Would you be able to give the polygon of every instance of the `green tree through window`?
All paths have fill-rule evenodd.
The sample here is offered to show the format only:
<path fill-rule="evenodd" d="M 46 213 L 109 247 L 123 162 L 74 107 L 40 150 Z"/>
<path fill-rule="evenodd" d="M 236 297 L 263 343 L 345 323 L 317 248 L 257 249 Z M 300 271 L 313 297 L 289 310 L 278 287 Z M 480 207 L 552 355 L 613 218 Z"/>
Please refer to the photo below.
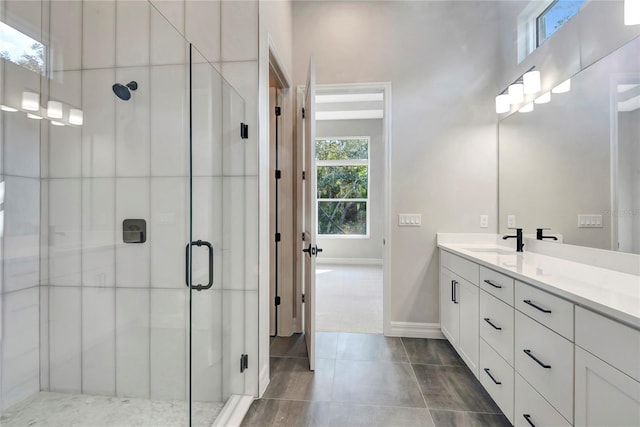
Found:
<path fill-rule="evenodd" d="M 369 175 L 369 137 L 348 137 L 346 138 L 320 138 L 316 140 L 317 205 L 318 235 L 347 235 L 364 236 L 368 235 Z"/>

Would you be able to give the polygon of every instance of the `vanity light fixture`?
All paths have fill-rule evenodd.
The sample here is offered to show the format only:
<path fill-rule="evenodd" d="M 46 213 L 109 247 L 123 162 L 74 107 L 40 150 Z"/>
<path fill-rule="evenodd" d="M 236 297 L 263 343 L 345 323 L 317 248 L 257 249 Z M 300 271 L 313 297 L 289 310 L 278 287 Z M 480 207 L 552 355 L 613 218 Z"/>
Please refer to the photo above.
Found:
<path fill-rule="evenodd" d="M 521 113 L 525 113 L 533 111 L 534 107 L 534 103 L 533 102 L 529 102 L 531 103 L 526 104 L 518 110 Z"/>
<path fill-rule="evenodd" d="M 571 88 L 571 79 L 566 80 L 555 87 L 553 88 L 551 92 L 557 94 L 569 92 Z"/>
<path fill-rule="evenodd" d="M 79 109 L 70 108 L 69 113 L 69 123 L 73 125 L 83 125 L 83 111 Z"/>
<path fill-rule="evenodd" d="M 540 71 L 534 70 L 528 72 L 523 75 L 523 84 L 524 94 L 535 94 L 541 90 L 541 78 Z"/>
<path fill-rule="evenodd" d="M 27 113 L 27 117 L 31 119 L 38 120 L 42 120 L 42 117 L 38 115 L 30 113 Z"/>
<path fill-rule="evenodd" d="M 40 107 L 39 102 L 39 94 L 34 92 L 24 91 L 22 95 L 21 105 L 22 109 L 29 111 L 39 111 Z"/>
<path fill-rule="evenodd" d="M 63 106 L 61 102 L 55 101 L 48 101 L 47 106 L 47 114 L 48 118 L 61 119 L 63 115 Z"/>
<path fill-rule="evenodd" d="M 497 96 L 496 95 L 495 104 L 496 113 L 500 114 L 503 113 L 509 112 L 511 107 L 510 98 L 508 94 L 501 94 Z"/>
<path fill-rule="evenodd" d="M 624 25 L 627 26 L 636 25 L 640 25 L 640 0 L 624 0 Z"/>
<path fill-rule="evenodd" d="M 14 108 L 4 105 L 0 105 L 0 110 L 7 112 L 17 112 L 18 110 Z"/>
<path fill-rule="evenodd" d="M 524 85 L 521 83 L 513 83 L 508 88 L 508 95 L 510 99 L 510 104 L 514 105 L 521 103 L 524 99 Z"/>
<path fill-rule="evenodd" d="M 551 92 L 549 91 L 547 91 L 535 99 L 534 102 L 536 104 L 542 104 L 549 103 L 551 99 Z"/>

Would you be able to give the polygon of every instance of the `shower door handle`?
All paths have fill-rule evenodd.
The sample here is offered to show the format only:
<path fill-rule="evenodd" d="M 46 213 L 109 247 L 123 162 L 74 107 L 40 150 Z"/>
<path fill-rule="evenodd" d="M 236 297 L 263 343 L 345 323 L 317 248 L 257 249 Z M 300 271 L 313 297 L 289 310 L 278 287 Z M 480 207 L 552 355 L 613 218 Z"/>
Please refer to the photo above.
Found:
<path fill-rule="evenodd" d="M 197 291 L 205 290 L 211 288 L 213 284 L 213 247 L 211 243 L 202 240 L 198 240 L 186 245 L 185 256 L 186 263 L 185 266 L 185 274 L 186 286 L 189 287 L 189 252 L 190 246 L 206 246 L 208 249 L 208 271 L 209 275 L 208 280 L 208 284 L 206 285 L 198 284 L 200 285 L 192 286 L 191 288 Z"/>

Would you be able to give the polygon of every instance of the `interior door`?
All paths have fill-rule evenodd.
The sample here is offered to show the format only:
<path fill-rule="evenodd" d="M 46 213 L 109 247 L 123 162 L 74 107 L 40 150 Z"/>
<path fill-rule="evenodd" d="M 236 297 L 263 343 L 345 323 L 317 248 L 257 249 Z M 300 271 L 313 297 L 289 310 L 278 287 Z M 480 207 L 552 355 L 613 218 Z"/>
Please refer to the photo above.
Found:
<path fill-rule="evenodd" d="M 315 63 L 314 57 L 311 55 L 304 95 L 303 119 L 304 127 L 304 165 L 303 169 L 305 174 L 304 187 L 304 231 L 303 252 L 305 252 L 304 261 L 304 288 L 305 338 L 308 354 L 310 369 L 315 370 L 315 345 L 316 341 L 315 330 L 315 269 L 317 253 L 322 250 L 317 247 L 316 240 L 317 221 L 316 200 L 315 143 L 315 104 L 316 86 Z"/>

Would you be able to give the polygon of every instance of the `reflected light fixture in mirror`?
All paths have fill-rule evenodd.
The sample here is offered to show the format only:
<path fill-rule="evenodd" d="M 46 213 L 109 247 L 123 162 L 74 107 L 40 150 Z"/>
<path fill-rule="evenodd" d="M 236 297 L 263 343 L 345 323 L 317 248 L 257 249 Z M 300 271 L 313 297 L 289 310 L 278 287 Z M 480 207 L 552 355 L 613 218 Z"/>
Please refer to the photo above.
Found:
<path fill-rule="evenodd" d="M 640 0 L 624 0 L 624 25 L 628 26 L 635 25 L 640 25 Z"/>
<path fill-rule="evenodd" d="M 508 89 L 508 95 L 510 99 L 510 103 L 513 105 L 521 103 L 524 99 L 524 91 L 523 84 L 519 83 L 515 83 L 510 85 Z"/>
<path fill-rule="evenodd" d="M 567 79 L 552 89 L 552 93 L 558 94 L 563 93 L 569 92 L 571 89 L 571 79 Z"/>
<path fill-rule="evenodd" d="M 508 94 L 501 94 L 496 97 L 495 102 L 496 113 L 501 114 L 501 113 L 505 113 L 510 111 L 510 98 Z"/>
<path fill-rule="evenodd" d="M 63 108 L 62 103 L 61 103 L 57 101 L 48 101 L 47 106 L 47 116 L 50 118 L 61 119 L 63 115 Z"/>
<path fill-rule="evenodd" d="M 21 106 L 24 110 L 31 111 L 39 111 L 40 108 L 39 103 L 39 94 L 34 92 L 24 91 L 22 94 Z"/>
<path fill-rule="evenodd" d="M 518 111 L 521 113 L 525 113 L 533 111 L 534 107 L 534 106 L 533 102 L 529 102 L 531 103 L 526 104 L 519 109 Z"/>
<path fill-rule="evenodd" d="M 534 102 L 536 104 L 542 104 L 549 103 L 551 100 L 551 92 L 549 91 L 544 93 L 535 99 Z"/>
<path fill-rule="evenodd" d="M 28 118 L 36 120 L 41 120 L 42 118 L 41 116 L 34 114 L 28 113 L 27 116 Z"/>
<path fill-rule="evenodd" d="M 527 72 L 523 76 L 523 88 L 524 94 L 534 94 L 540 91 L 541 87 L 540 71 L 534 71 L 536 70 Z"/>
<path fill-rule="evenodd" d="M 52 125 L 57 126 L 65 126 L 65 124 L 64 123 L 52 120 L 51 123 Z"/>
<path fill-rule="evenodd" d="M 14 108 L 4 105 L 0 105 L 0 110 L 7 112 L 17 112 L 18 110 Z"/>
<path fill-rule="evenodd" d="M 73 108 L 69 110 L 69 123 L 73 125 L 82 125 L 83 123 L 83 111 L 78 109 L 73 109 Z"/>

